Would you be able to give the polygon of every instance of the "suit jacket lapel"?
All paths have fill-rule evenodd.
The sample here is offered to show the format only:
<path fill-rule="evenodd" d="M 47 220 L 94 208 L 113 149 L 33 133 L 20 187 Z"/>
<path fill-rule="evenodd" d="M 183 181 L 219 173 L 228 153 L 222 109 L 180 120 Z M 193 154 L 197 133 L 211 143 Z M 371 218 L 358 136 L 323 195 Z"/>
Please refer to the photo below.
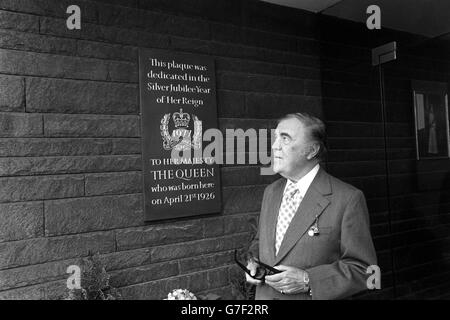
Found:
<path fill-rule="evenodd" d="M 317 216 L 319 216 L 329 204 L 329 200 L 323 195 L 327 195 L 331 193 L 331 187 L 328 174 L 321 168 L 320 169 L 310 186 L 298 208 L 296 213 L 289 226 L 280 247 L 278 254 L 276 255 L 274 265 L 278 264 L 297 242 L 306 232 L 314 222 Z M 275 232 L 274 232 L 272 245 L 275 243 Z M 277 218 L 276 216 L 274 224 L 276 229 Z M 276 215 L 278 217 L 278 210 Z"/>

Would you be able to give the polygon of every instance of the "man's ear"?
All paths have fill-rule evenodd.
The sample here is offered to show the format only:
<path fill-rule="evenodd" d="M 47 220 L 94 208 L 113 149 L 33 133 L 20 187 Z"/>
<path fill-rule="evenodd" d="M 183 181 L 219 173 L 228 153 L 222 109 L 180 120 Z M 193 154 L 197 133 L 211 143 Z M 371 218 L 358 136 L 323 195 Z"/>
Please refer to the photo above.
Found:
<path fill-rule="evenodd" d="M 306 157 L 307 157 L 308 160 L 311 160 L 319 153 L 320 149 L 320 145 L 318 143 L 314 143 L 309 146 L 309 150 Z"/>

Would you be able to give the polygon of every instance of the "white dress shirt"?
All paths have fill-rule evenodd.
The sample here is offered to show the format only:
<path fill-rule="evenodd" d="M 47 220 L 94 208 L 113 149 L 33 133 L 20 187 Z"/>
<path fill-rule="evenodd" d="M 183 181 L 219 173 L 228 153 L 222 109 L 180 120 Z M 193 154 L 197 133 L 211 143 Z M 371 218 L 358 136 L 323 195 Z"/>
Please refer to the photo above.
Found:
<path fill-rule="evenodd" d="M 310 170 L 307 174 L 300 179 L 296 184 L 299 191 L 299 195 L 301 196 L 301 199 L 303 199 L 312 182 L 317 174 L 320 168 L 320 164 L 316 164 L 316 166 Z M 284 188 L 283 194 L 283 196 L 286 191 L 286 189 L 288 184 L 286 182 L 285 190 Z"/>

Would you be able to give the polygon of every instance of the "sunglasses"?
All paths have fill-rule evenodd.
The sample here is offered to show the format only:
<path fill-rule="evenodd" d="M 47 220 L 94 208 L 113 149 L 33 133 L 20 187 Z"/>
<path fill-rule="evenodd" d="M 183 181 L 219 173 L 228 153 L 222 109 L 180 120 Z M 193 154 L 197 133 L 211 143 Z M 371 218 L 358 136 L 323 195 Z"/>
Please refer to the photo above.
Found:
<path fill-rule="evenodd" d="M 271 275 L 282 272 L 282 271 L 276 269 L 268 265 L 263 263 L 255 258 L 251 257 L 249 260 L 257 266 L 255 275 L 251 275 L 251 273 L 249 269 L 243 264 L 239 261 L 238 256 L 237 250 L 235 250 L 234 254 L 234 258 L 237 265 L 252 278 L 257 280 L 264 281 L 266 275 Z"/>

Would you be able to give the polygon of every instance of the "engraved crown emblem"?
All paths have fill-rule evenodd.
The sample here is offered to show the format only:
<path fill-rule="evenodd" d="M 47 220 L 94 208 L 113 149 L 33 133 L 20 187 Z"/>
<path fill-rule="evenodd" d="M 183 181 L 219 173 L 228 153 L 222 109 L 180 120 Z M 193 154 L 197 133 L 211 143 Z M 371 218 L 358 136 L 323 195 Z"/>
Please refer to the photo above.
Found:
<path fill-rule="evenodd" d="M 180 108 L 180 112 L 175 112 L 172 117 L 175 125 L 175 127 L 188 127 L 190 119 L 190 115 L 188 113 L 184 113 L 182 108 Z"/>

